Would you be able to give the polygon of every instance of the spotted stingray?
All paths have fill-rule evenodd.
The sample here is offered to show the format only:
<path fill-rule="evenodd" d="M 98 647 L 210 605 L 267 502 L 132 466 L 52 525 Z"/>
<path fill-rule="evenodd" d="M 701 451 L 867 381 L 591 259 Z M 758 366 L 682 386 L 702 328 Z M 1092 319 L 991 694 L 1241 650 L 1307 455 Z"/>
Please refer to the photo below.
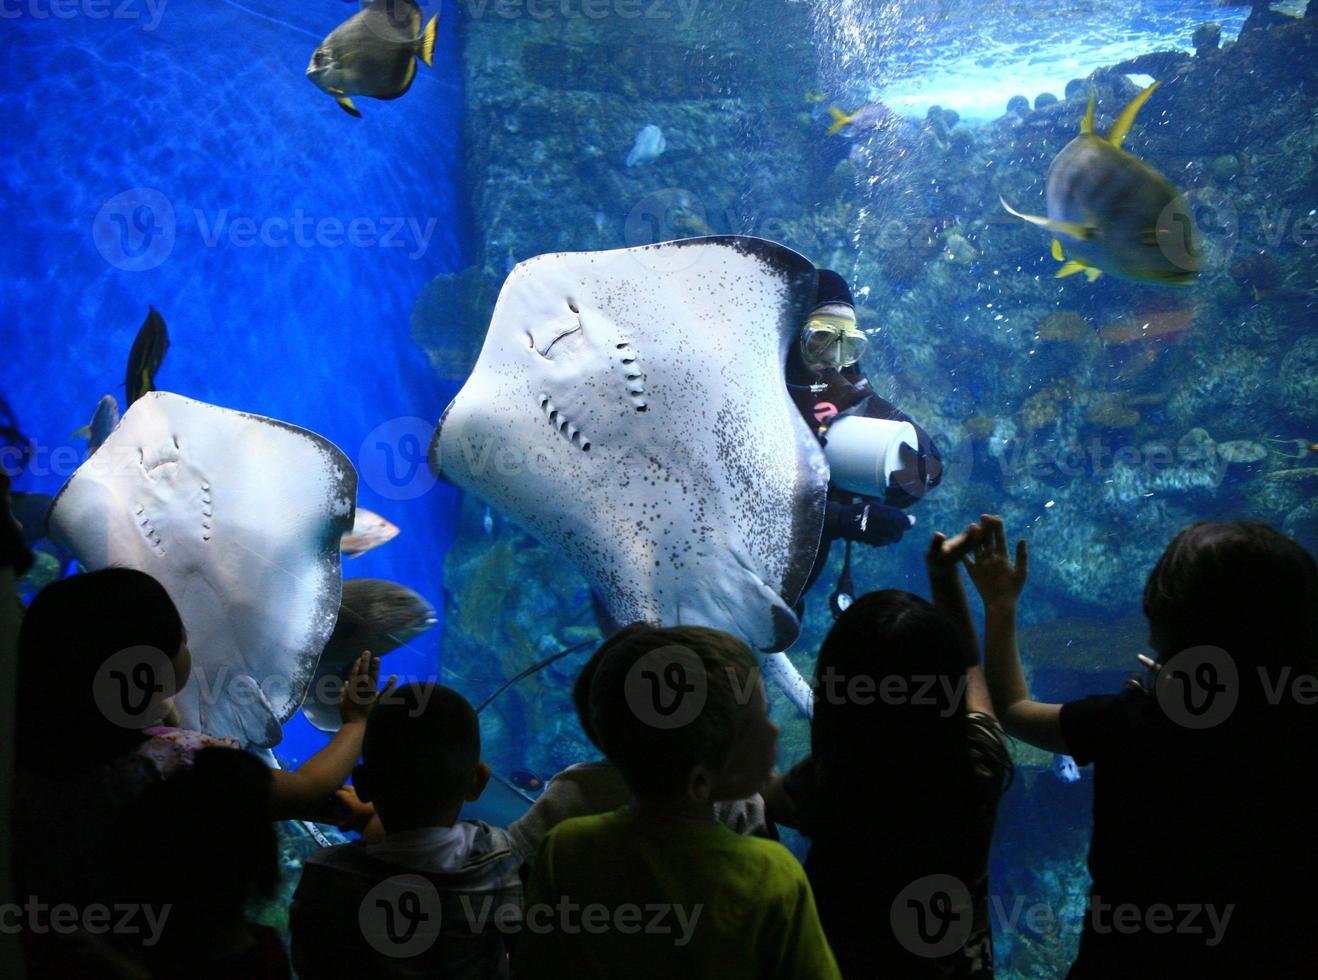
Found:
<path fill-rule="evenodd" d="M 764 667 L 805 710 L 810 689 L 783 654 L 801 630 L 792 608 L 804 587 L 820 542 L 829 471 L 822 452 L 789 395 L 784 378 L 785 357 L 816 294 L 817 272 L 808 260 L 782 245 L 746 237 L 708 237 L 605 252 L 545 254 L 517 265 L 506 278 L 474 372 L 439 421 L 430 452 L 431 466 L 455 484 L 483 498 L 577 564 L 615 621 L 705 625 L 728 630 L 767 655 Z"/>
<path fill-rule="evenodd" d="M 111 435 L 62 487 L 50 510 L 51 537 L 71 550 L 86 568 L 131 567 L 151 574 L 166 588 L 181 613 L 193 659 L 192 677 L 176 699 L 184 726 L 265 748 L 280 742 L 282 725 L 298 709 L 335 622 L 341 598 L 340 537 L 352 528 L 357 474 L 343 453 L 321 436 L 279 421 L 226 409 L 165 392 L 151 392 L 133 403 Z"/>

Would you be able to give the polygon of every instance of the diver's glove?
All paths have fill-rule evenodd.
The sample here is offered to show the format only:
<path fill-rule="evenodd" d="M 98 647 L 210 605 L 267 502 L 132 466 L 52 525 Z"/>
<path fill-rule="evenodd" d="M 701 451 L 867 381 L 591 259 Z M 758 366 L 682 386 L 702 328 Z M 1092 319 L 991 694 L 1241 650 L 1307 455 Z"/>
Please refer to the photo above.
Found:
<path fill-rule="evenodd" d="M 873 501 L 865 503 L 846 504 L 830 502 L 826 506 L 825 531 L 832 537 L 877 546 L 893 544 L 901 540 L 902 536 L 914 524 L 914 519 L 901 509 Z"/>
<path fill-rule="evenodd" d="M 34 556 L 23 540 L 20 527 L 12 515 L 10 497 L 10 482 L 8 474 L 0 468 L 0 567 L 10 567 L 14 569 L 15 578 L 21 578 L 33 564 Z"/>

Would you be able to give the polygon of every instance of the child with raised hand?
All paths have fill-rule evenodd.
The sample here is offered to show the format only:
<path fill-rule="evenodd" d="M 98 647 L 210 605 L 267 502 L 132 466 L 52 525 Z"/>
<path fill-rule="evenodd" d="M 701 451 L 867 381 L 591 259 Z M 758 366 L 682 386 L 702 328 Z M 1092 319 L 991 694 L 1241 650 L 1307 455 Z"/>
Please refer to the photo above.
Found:
<path fill-rule="evenodd" d="M 168 719 L 169 697 L 187 684 L 191 663 L 185 628 L 167 591 L 151 576 L 132 569 L 112 568 L 65 578 L 46 587 L 33 599 L 19 630 L 14 824 L 16 873 L 21 895 L 47 903 L 108 904 L 108 839 L 114 818 L 150 785 L 192 766 L 196 753 L 207 747 L 239 749 L 237 742 L 160 724 Z M 347 779 L 359 755 L 367 717 L 376 700 L 379 660 L 365 652 L 354 666 L 341 698 L 342 728 L 328 744 L 296 770 L 272 772 L 272 818 L 317 818 Z M 108 710 L 104 697 L 110 660 L 113 670 L 132 678 L 145 666 L 157 680 L 152 700 L 133 719 Z M 124 651 L 150 651 L 139 664 L 122 661 Z"/>
<path fill-rule="evenodd" d="M 864 594 L 843 612 L 828 634 L 817 659 L 811 755 L 773 783 L 765 795 L 771 819 L 798 828 L 812 841 L 806 865 L 826 933 L 845 977 L 991 978 L 993 966 L 988 894 L 988 863 L 998 804 L 1012 771 L 1003 733 L 996 722 L 980 668 L 975 633 L 959 575 L 959 561 L 979 542 L 979 528 L 973 525 L 953 539 L 935 533 L 925 556 L 933 603 L 905 591 L 888 590 Z M 911 906 L 938 900 L 924 884 L 934 882 L 956 901 L 946 918 L 950 942 L 930 943 L 919 931 Z M 936 925 L 940 909 L 924 909 Z"/>
<path fill-rule="evenodd" d="M 508 975 L 507 944 L 521 921 L 523 857 L 515 851 L 506 832 L 479 821 L 458 819 L 463 803 L 478 800 L 490 778 L 490 768 L 482 761 L 479 723 L 473 707 L 455 690 L 431 683 L 412 683 L 399 688 L 373 711 L 367 726 L 362 763 L 353 776 L 359 797 L 375 807 L 384 837 L 324 849 L 307 860 L 289 913 L 294 965 L 303 980 L 351 976 L 392 978 L 439 977 L 484 980 Z"/>
<path fill-rule="evenodd" d="M 839 977 L 802 868 L 777 842 L 737 834 L 715 819 L 715 802 L 747 798 L 765 785 L 774 762 L 777 730 L 767 717 L 764 691 L 754 654 L 740 641 L 720 631 L 698 627 L 640 630 L 615 644 L 600 661 L 590 691 L 592 725 L 609 760 L 618 767 L 632 795 L 632 803 L 612 813 L 566 820 L 551 831 L 542 843 L 527 889 L 525 928 L 514 953 L 514 977 L 670 978 L 675 976 L 809 980 Z"/>
<path fill-rule="evenodd" d="M 1139 658 L 1152 667 L 1152 683 L 1057 705 L 1031 700 L 1015 639 L 1017 604 L 1028 574 L 1028 549 L 1019 541 L 1012 562 L 1001 518 L 984 515 L 982 540 L 965 564 L 985 603 L 986 677 L 1005 730 L 1026 742 L 1094 766 L 1094 822 L 1089 858 L 1092 887 L 1077 960 L 1067 977 L 1299 977 L 1314 971 L 1308 933 L 1318 916 L 1318 855 L 1310 842 L 1318 819 L 1318 732 L 1312 694 L 1318 687 L 1318 565 L 1300 546 L 1263 524 L 1200 522 L 1178 533 L 1147 579 L 1143 601 L 1154 658 Z"/>

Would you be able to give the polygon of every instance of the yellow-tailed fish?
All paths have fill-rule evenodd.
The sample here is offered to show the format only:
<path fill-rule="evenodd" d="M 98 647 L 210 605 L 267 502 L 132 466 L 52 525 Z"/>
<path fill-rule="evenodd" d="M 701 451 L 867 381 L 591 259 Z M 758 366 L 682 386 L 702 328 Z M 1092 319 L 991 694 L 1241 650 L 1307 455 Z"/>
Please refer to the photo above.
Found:
<path fill-rule="evenodd" d="M 1094 133 L 1094 96 L 1090 101 L 1078 135 L 1056 157 L 1049 170 L 1046 187 L 1047 217 L 1021 214 L 1002 199 L 1002 204 L 1010 214 L 1045 228 L 1057 236 L 1052 243 L 1052 256 L 1064 264 L 1056 274 L 1059 278 L 1083 271 L 1092 283 L 1103 271 L 1131 281 L 1184 286 L 1193 281 L 1201 266 L 1192 215 L 1185 195 L 1177 191 L 1160 173 L 1121 147 L 1139 109 L 1160 83 L 1154 82 L 1127 105 L 1105 136 Z"/>
<path fill-rule="evenodd" d="M 345 111 L 359 119 L 361 114 L 352 102 L 352 96 L 361 95 L 382 100 L 396 99 L 407 92 L 415 76 L 417 59 L 428 65 L 432 64 L 437 27 L 438 15 L 433 16 L 423 29 L 424 15 L 414 0 L 375 0 L 366 7 L 339 25 L 314 52 L 306 74 L 319 88 L 333 96 Z"/>
<path fill-rule="evenodd" d="M 128 357 L 125 382 L 126 396 L 125 410 L 143 395 L 154 390 L 155 375 L 163 361 L 169 346 L 168 334 L 164 320 L 154 307 L 149 307 L 148 316 L 138 331 Z"/>

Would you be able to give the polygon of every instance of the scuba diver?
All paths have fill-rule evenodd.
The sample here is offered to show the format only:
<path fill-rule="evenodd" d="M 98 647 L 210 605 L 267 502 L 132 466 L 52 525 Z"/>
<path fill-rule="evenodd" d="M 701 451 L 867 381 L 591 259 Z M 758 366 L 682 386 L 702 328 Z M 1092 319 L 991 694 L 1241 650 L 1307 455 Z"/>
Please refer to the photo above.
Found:
<path fill-rule="evenodd" d="M 851 546 L 855 541 L 877 547 L 898 542 L 916 520 L 903 510 L 918 501 L 941 480 L 942 462 L 934 442 L 910 417 L 877 395 L 858 365 L 869 340 L 857 326 L 850 289 L 840 275 L 830 270 L 820 269 L 814 311 L 807 317 L 798 342 L 791 347 L 786 364 L 786 384 L 799 410 L 824 449 L 831 470 L 823 533 L 816 559 L 795 611 L 803 619 L 804 597 L 824 569 L 833 540 L 840 538 L 846 542 L 843 569 L 828 603 L 835 617 L 849 606 L 855 594 L 850 574 Z"/>

